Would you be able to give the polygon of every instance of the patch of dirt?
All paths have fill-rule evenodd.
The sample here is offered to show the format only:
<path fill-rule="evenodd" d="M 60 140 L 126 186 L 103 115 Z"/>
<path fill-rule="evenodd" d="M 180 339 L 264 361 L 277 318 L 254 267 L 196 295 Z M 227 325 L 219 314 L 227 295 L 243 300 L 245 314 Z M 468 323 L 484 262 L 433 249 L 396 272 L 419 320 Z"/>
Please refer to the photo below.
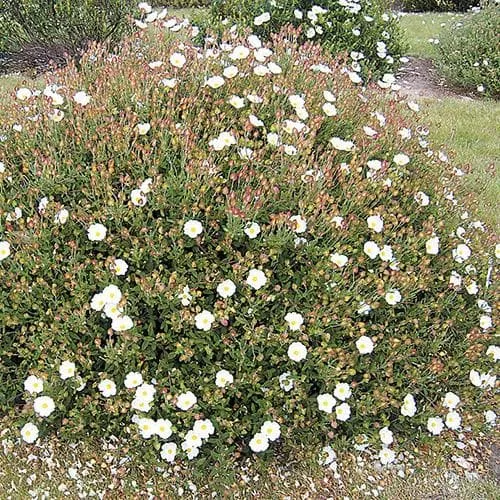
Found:
<path fill-rule="evenodd" d="M 470 91 L 458 88 L 450 84 L 441 76 L 431 60 L 429 59 L 414 57 L 408 57 L 409 61 L 401 67 L 397 75 L 397 82 L 401 87 L 400 94 L 410 98 L 425 98 L 440 99 L 448 97 L 454 97 L 466 100 L 471 100 L 475 97 Z"/>

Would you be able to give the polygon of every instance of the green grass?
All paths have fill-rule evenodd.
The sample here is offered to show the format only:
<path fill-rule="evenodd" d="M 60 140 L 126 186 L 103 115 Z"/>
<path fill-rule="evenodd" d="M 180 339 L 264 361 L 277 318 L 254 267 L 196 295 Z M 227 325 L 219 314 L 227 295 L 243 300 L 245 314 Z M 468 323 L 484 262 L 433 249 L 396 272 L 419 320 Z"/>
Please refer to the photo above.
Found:
<path fill-rule="evenodd" d="M 408 55 L 429 58 L 433 58 L 437 55 L 436 46 L 428 41 L 430 39 L 438 39 L 443 28 L 453 22 L 465 17 L 465 14 L 449 13 L 413 13 L 403 15 L 400 20 L 401 25 L 404 30 L 409 46 L 409 50 Z"/>
<path fill-rule="evenodd" d="M 499 101 L 481 100 L 472 101 L 455 98 L 447 98 L 439 101 L 426 100 L 423 107 L 431 132 L 430 136 L 433 142 L 439 145 L 443 144 L 446 150 L 455 152 L 454 165 L 470 165 L 470 171 L 464 180 L 465 191 L 475 194 L 476 199 L 472 201 L 474 213 L 498 233 L 500 226 L 500 214 L 497 208 L 500 197 L 500 179 L 494 170 L 500 159 L 500 144 L 498 140 L 500 133 L 500 105 Z"/>

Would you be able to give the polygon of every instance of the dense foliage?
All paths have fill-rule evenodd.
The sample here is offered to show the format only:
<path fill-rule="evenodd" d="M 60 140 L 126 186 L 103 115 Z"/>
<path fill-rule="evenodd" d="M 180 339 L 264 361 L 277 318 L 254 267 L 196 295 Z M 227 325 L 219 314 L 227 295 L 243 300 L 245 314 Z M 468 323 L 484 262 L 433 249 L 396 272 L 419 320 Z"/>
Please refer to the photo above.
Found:
<path fill-rule="evenodd" d="M 199 19 L 199 24 L 202 28 L 202 35 L 209 31 L 221 32 L 225 27 L 234 23 L 241 28 L 250 27 L 255 34 L 267 40 L 271 34 L 279 32 L 284 25 L 291 24 L 302 29 L 301 41 L 314 41 L 320 43 L 334 55 L 344 52 L 350 55 L 353 67 L 365 77 L 377 78 L 386 73 L 392 73 L 397 69 L 400 57 L 404 51 L 404 45 L 396 15 L 390 12 L 383 0 L 368 1 L 370 0 L 343 1 L 326 0 L 320 3 L 310 0 L 273 1 L 265 0 L 213 0 L 209 15 Z"/>
<path fill-rule="evenodd" d="M 491 96 L 498 96 L 500 92 L 500 55 L 498 38 L 500 31 L 500 7 L 492 5 L 483 10 L 449 26 L 440 37 L 440 43 L 438 47 L 438 65 L 440 69 L 447 77 L 451 81 L 465 87 L 472 88 Z"/>
<path fill-rule="evenodd" d="M 403 0 L 402 4 L 404 8 L 404 10 L 412 12 L 464 12 L 473 7 L 477 7 L 480 4 L 479 0 Z"/>
<path fill-rule="evenodd" d="M 96 46 L 83 57 L 80 71 L 71 65 L 54 75 L 51 83 L 41 94 L 22 87 L 3 109 L 6 119 L 0 124 L 0 409 L 15 418 L 25 442 L 58 428 L 65 436 L 124 434 L 134 443 L 171 461 L 176 452 L 193 459 L 198 453 L 264 451 L 276 440 L 294 443 L 330 442 L 338 446 L 366 440 L 380 450 L 382 463 L 394 461 L 393 447 L 424 434 L 460 428 L 480 406 L 481 392 L 495 385 L 491 305 L 491 251 L 479 223 L 455 217 L 458 203 L 451 190 L 459 172 L 443 152 L 430 150 L 415 104 L 398 103 L 377 88 L 362 89 L 354 75 L 315 44 L 298 45 L 299 31 L 286 31 L 265 47 L 257 37 L 226 36 L 225 46 L 203 49 L 164 34 L 179 27 L 194 36 L 190 27 L 167 19 L 160 31 L 145 30 L 124 42 L 114 54 Z"/>
<path fill-rule="evenodd" d="M 74 0 L 70 1 L 60 0 L 0 0 L 0 52 L 5 52 L 9 54 L 4 70 L 17 70 L 32 67 L 44 69 L 51 59 L 56 63 L 63 63 L 68 56 L 75 56 L 91 41 L 115 41 L 120 39 L 130 26 L 130 18 L 135 6 L 135 0 Z"/>

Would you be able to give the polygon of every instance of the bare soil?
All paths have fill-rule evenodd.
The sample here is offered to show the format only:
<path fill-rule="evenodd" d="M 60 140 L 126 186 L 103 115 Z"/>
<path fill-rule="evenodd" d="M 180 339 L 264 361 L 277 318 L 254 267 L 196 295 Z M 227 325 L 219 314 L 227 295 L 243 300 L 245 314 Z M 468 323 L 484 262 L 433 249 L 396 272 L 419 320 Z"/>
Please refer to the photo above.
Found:
<path fill-rule="evenodd" d="M 441 99 L 449 97 L 453 97 L 466 100 L 473 100 L 474 94 L 467 90 L 459 88 L 448 83 L 438 72 L 432 61 L 429 59 L 414 57 L 409 57 L 409 62 L 403 65 L 397 74 L 398 84 L 401 85 L 400 94 L 410 98 L 422 98 Z"/>

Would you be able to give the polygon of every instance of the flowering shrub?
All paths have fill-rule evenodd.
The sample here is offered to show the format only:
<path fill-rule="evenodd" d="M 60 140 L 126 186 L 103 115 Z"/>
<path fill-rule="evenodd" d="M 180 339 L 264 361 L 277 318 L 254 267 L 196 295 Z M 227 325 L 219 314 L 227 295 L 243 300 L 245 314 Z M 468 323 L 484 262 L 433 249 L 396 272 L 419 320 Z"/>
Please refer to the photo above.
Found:
<path fill-rule="evenodd" d="M 494 320 L 490 304 L 491 254 L 480 224 L 454 217 L 457 201 L 450 190 L 458 171 L 444 153 L 430 150 L 415 104 L 399 103 L 377 88 L 362 89 L 351 72 L 315 45 L 297 43 L 298 31 L 287 31 L 265 46 L 257 36 L 229 37 L 221 50 L 203 49 L 164 33 L 182 26 L 193 36 L 190 26 L 166 19 L 160 31 L 145 30 L 125 41 L 114 54 L 96 46 L 85 55 L 78 71 L 72 64 L 54 75 L 43 93 L 20 87 L 4 108 L 6 119 L 0 126 L 0 318 L 0 408 L 11 416 L 28 444 L 56 429 L 72 437 L 87 434 L 129 436 L 130 444 L 148 450 L 166 460 L 220 452 L 263 452 L 281 443 L 313 443 L 333 440 L 336 447 L 365 439 L 379 450 L 382 463 L 394 461 L 396 447 L 406 440 L 458 429 L 481 404 L 481 393 L 495 385 L 494 364 L 499 354 L 492 335 Z"/>
<path fill-rule="evenodd" d="M 262 0 L 213 0 L 207 22 L 199 19 L 201 25 L 207 24 L 213 29 L 223 29 L 223 25 L 235 24 L 240 27 L 250 27 L 254 33 L 263 38 L 269 38 L 271 34 L 279 32 L 282 27 L 290 23 L 302 29 L 301 41 L 313 40 L 320 43 L 334 55 L 346 51 L 350 56 L 353 69 L 366 77 L 377 78 L 383 74 L 395 72 L 405 48 L 396 15 L 391 13 L 384 1 L 348 0 L 336 1 L 328 0 L 318 3 L 311 0 L 276 1 Z"/>
<path fill-rule="evenodd" d="M 453 24 L 440 36 L 441 42 L 438 47 L 438 67 L 449 80 L 465 87 L 472 88 L 491 96 L 496 96 L 500 94 L 500 56 L 497 45 L 494 41 L 497 37 L 500 29 L 500 9 L 497 5 L 493 4 L 461 21 Z"/>
<path fill-rule="evenodd" d="M 10 54 L 0 68 L 0 70 L 16 71 L 28 68 L 36 68 L 45 70 L 50 60 L 63 64 L 68 56 L 75 56 L 90 41 L 119 40 L 127 31 L 130 24 L 128 18 L 134 10 L 135 2 L 131 0 L 76 0 L 68 1 L 54 0 L 49 2 L 37 0 L 2 0 L 0 11 L 0 50 Z"/>

